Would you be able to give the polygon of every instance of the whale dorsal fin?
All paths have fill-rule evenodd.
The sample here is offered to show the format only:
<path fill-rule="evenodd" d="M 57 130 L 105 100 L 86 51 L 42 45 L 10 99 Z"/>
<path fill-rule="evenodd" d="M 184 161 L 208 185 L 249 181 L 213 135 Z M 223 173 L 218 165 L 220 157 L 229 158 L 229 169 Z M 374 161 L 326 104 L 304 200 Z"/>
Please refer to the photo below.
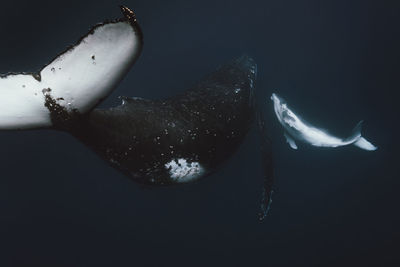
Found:
<path fill-rule="evenodd" d="M 37 73 L 24 73 L 4 75 L 0 76 L 0 130 L 42 128 L 52 126 L 51 112 L 50 107 L 56 106 L 70 112 L 86 113 L 92 109 L 111 93 L 128 71 L 140 53 L 142 45 L 142 35 L 133 12 L 125 7 L 121 7 L 124 18 L 99 24 L 94 27 L 74 45 L 59 55 Z"/>
<path fill-rule="evenodd" d="M 287 142 L 291 148 L 297 150 L 298 147 L 297 146 L 294 140 L 288 133 L 284 132 L 284 136 L 285 136 Z"/>

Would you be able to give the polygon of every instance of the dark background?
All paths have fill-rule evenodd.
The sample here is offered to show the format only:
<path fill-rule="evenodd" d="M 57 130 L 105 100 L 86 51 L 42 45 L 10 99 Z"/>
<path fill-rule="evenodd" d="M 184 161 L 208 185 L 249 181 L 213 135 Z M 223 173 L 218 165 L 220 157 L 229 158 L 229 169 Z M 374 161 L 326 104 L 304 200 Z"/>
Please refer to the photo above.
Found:
<path fill-rule="evenodd" d="M 181 92 L 221 64 L 244 53 L 254 57 L 258 64 L 258 98 L 263 105 L 273 141 L 277 182 L 270 214 L 263 224 L 257 221 L 258 202 L 262 181 L 262 171 L 256 131 L 252 131 L 238 152 L 219 172 L 195 184 L 168 188 L 145 189 L 134 183 L 99 159 L 96 155 L 67 134 L 48 130 L 19 132 L 0 132 L 0 266 L 400 266 L 399 163 L 398 148 L 399 113 L 398 100 L 400 60 L 400 26 L 398 1 L 287 0 L 175 1 L 130 0 L 123 3 L 135 11 L 144 33 L 145 46 L 141 57 L 121 85 L 102 106 L 116 105 L 118 95 L 158 98 Z M 3 1 L 0 13 L 0 74 L 12 71 L 35 71 L 84 34 L 91 25 L 104 20 L 119 17 L 118 1 Z M 273 114 L 269 97 L 273 90 L 285 98 L 292 107 L 310 121 L 345 137 L 360 119 L 365 119 L 363 135 L 380 148 L 375 152 L 367 152 L 351 146 L 335 149 L 322 149 L 305 146 L 296 151 L 290 149 Z"/>

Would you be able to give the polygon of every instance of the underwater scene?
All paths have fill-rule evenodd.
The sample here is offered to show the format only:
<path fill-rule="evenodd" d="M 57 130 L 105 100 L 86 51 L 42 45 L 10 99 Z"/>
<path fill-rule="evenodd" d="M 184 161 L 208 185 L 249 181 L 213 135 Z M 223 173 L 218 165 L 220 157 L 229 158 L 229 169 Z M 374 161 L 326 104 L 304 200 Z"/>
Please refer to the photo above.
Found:
<path fill-rule="evenodd" d="M 297 1 L 293 0 L 171 1 L 150 0 L 104 1 L 38 1 L 6 1 L 1 7 L 0 82 L 0 171 L 0 266 L 342 266 L 400 266 L 399 168 L 397 155 L 399 126 L 398 98 L 400 65 L 400 4 L 395 1 Z"/>

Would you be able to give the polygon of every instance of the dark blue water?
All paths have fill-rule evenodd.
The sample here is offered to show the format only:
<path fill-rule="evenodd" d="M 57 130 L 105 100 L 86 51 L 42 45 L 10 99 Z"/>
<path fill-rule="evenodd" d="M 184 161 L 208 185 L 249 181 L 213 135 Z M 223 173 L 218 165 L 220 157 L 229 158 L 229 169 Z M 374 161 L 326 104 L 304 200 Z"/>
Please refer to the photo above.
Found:
<path fill-rule="evenodd" d="M 180 93 L 219 65 L 246 52 L 258 62 L 258 100 L 264 105 L 274 149 L 276 188 L 270 213 L 264 224 L 257 221 L 258 201 L 262 183 L 262 171 L 256 131 L 252 131 L 236 155 L 216 174 L 196 184 L 162 189 L 144 189 L 107 165 L 92 152 L 67 134 L 50 131 L 0 132 L 0 266 L 400 266 L 399 168 L 398 143 L 398 99 L 400 62 L 399 7 L 396 1 L 300 1 L 296 0 L 248 1 L 165 1 L 134 0 L 123 2 L 135 11 L 144 33 L 145 43 L 143 54 L 121 85 L 102 106 L 116 105 L 118 95 L 158 98 Z M 105 19 L 119 17 L 118 1 L 15 1 L 2 4 L 0 12 L 0 73 L 37 70 L 84 33 L 92 25 Z M 285 142 L 279 125 L 274 117 L 269 97 L 272 92 L 277 92 L 308 120 L 338 135 L 346 136 L 360 119 L 365 119 L 363 135 L 380 148 L 375 152 L 366 152 L 353 147 L 345 147 L 332 150 L 303 146 L 297 151 L 291 150 Z"/>

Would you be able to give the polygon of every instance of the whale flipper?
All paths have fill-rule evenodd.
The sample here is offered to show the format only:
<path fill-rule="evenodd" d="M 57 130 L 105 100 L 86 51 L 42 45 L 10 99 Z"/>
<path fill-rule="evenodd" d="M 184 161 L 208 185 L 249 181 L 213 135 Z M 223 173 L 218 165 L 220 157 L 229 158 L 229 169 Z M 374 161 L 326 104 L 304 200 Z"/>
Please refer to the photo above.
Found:
<path fill-rule="evenodd" d="M 284 136 L 285 136 L 287 142 L 291 148 L 297 150 L 298 147 L 297 146 L 294 140 L 288 133 L 284 132 Z"/>
<path fill-rule="evenodd" d="M 142 34 L 132 11 L 125 7 L 121 7 L 124 17 L 114 21 L 99 24 L 94 27 L 74 45 L 59 55 L 50 63 L 36 73 L 12 73 L 0 76 L 0 130 L 43 128 L 52 126 L 50 107 L 56 104 L 70 113 L 74 112 L 85 113 L 91 110 L 99 103 L 115 88 L 125 75 L 139 55 L 142 47 Z"/>
<path fill-rule="evenodd" d="M 272 202 L 272 196 L 274 189 L 274 172 L 272 150 L 272 142 L 269 136 L 268 132 L 269 132 L 266 126 L 266 121 L 259 107 L 258 106 L 257 115 L 258 129 L 260 137 L 260 147 L 262 159 L 262 163 L 264 171 L 264 179 L 260 205 L 260 211 L 258 215 L 259 220 L 262 221 L 266 218 L 270 209 Z"/>

